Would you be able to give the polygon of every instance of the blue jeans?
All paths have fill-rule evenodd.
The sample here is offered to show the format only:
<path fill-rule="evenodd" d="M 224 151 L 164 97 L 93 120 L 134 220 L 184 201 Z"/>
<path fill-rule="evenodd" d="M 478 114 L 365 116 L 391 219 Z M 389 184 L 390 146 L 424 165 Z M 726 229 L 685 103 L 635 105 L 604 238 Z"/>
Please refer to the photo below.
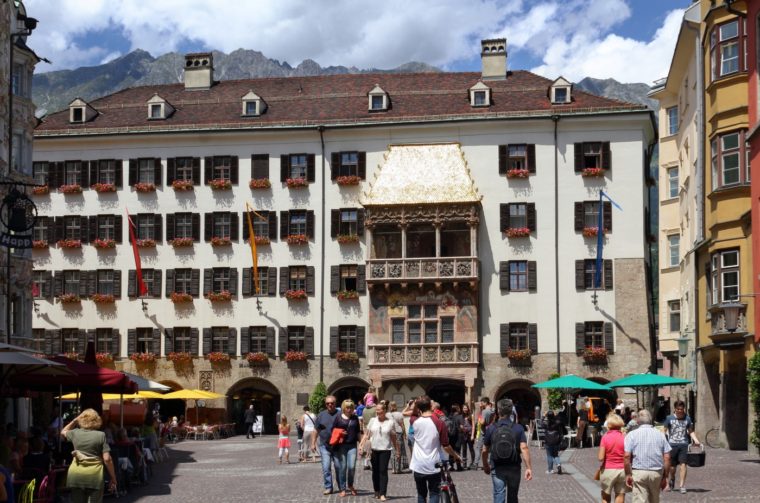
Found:
<path fill-rule="evenodd" d="M 428 475 L 414 472 L 414 479 L 417 491 L 417 503 L 439 503 L 440 499 L 440 492 L 441 474 L 439 473 L 430 474 Z"/>
<path fill-rule="evenodd" d="M 548 471 L 552 471 L 555 464 L 558 466 L 562 464 L 559 455 L 559 451 L 558 446 L 546 446 L 547 468 Z"/>
<path fill-rule="evenodd" d="M 339 473 L 339 463 L 337 455 L 335 455 L 323 445 L 319 445 L 323 476 L 324 488 L 327 490 L 333 490 L 332 469 L 333 464 L 335 467 L 336 473 Z"/>
<path fill-rule="evenodd" d="M 492 467 L 491 475 L 493 487 L 493 503 L 518 503 L 518 497 L 521 474 L 521 469 L 520 465 L 506 467 L 500 467 L 498 476 L 496 470 Z"/>
<path fill-rule="evenodd" d="M 338 464 L 337 468 L 338 484 L 340 490 L 345 491 L 349 487 L 354 487 L 355 466 L 357 454 L 357 449 L 356 444 L 341 444 L 337 449 L 337 460 Z"/>

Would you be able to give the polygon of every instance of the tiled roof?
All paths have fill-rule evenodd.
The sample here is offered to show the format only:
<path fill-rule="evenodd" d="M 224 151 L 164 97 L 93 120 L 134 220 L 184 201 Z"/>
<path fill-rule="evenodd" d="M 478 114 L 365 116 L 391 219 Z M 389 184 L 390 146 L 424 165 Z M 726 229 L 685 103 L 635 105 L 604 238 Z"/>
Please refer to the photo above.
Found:
<path fill-rule="evenodd" d="M 186 91 L 183 83 L 129 88 L 88 103 L 100 113 L 91 121 L 81 124 L 70 124 L 68 109 L 46 116 L 36 130 L 37 135 L 81 134 L 198 129 L 300 127 L 320 125 L 361 124 L 489 118 L 551 114 L 555 111 L 569 113 L 633 110 L 644 110 L 643 106 L 597 96 L 577 90 L 573 90 L 573 103 L 552 106 L 546 94 L 552 81 L 526 71 L 514 71 L 504 80 L 484 82 L 491 88 L 491 106 L 474 108 L 470 104 L 468 89 L 480 80 L 480 73 L 346 74 L 342 75 L 234 80 L 217 82 L 210 89 Z M 157 93 L 177 109 L 167 120 L 148 120 L 147 101 Z M 242 117 L 242 97 L 252 90 L 267 104 L 266 112 L 258 117 Z M 388 111 L 368 112 L 368 93 L 377 83 L 389 94 L 390 105 Z"/>

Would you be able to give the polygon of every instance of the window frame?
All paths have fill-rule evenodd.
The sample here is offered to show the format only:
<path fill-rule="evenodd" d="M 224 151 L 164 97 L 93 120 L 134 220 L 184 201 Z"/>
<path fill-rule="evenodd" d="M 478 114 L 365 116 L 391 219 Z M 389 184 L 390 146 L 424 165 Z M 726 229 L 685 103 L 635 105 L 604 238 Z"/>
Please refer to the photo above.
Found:
<path fill-rule="evenodd" d="M 680 234 L 676 233 L 667 235 L 667 243 L 668 245 L 667 250 L 668 256 L 667 267 L 680 267 Z"/>
<path fill-rule="evenodd" d="M 528 322 L 524 323 L 509 323 L 508 340 L 509 348 L 513 350 L 525 350 L 530 348 L 530 345 L 528 329 Z"/>
<path fill-rule="evenodd" d="M 230 332 L 228 327 L 222 327 L 216 326 L 211 328 L 211 346 L 210 348 L 211 352 L 217 352 L 229 354 L 231 349 L 230 344 L 235 342 L 230 339 Z"/>
<path fill-rule="evenodd" d="M 582 153 L 583 159 L 583 169 L 603 169 L 603 159 L 604 153 L 603 142 L 599 141 L 593 141 L 591 142 L 583 142 L 583 149 Z M 593 158 L 596 160 L 592 162 Z"/>
<path fill-rule="evenodd" d="M 147 327 L 137 327 L 135 334 L 135 347 L 137 353 L 153 353 L 157 355 L 158 351 L 154 351 L 154 346 L 155 342 L 153 338 L 153 328 Z"/>
<path fill-rule="evenodd" d="M 212 237 L 225 239 L 231 239 L 232 233 L 232 214 L 227 212 L 213 212 L 212 233 Z"/>
<path fill-rule="evenodd" d="M 668 199 L 673 199 L 678 198 L 679 194 L 680 181 L 679 178 L 679 169 L 676 165 L 676 167 L 671 167 L 666 170 L 667 177 L 667 181 Z"/>
<path fill-rule="evenodd" d="M 183 352 L 192 353 L 192 327 L 174 327 L 172 331 L 173 352 Z M 197 356 L 194 353 L 193 356 Z"/>
<path fill-rule="evenodd" d="M 82 185 L 83 177 L 83 169 L 81 161 L 64 161 L 64 185 Z"/>
<path fill-rule="evenodd" d="M 747 37 L 746 20 L 742 18 L 737 17 L 722 23 L 714 25 L 710 33 L 710 65 L 711 81 L 716 81 L 747 70 L 747 58 L 746 43 Z M 727 47 L 736 45 L 736 56 L 729 59 L 736 59 L 736 69 L 724 72 L 724 63 L 726 60 L 724 56 L 724 51 Z M 723 39 L 722 29 L 734 23 L 736 24 L 736 35 Z"/>
<path fill-rule="evenodd" d="M 339 218 L 339 224 L 338 235 L 347 235 L 354 236 L 358 235 L 358 218 L 359 210 L 355 208 L 348 208 L 344 209 L 340 209 Z"/>
<path fill-rule="evenodd" d="M 680 323 L 681 303 L 680 299 L 676 300 L 671 300 L 667 302 L 668 310 L 668 330 L 672 333 L 680 333 Z"/>
<path fill-rule="evenodd" d="M 665 111 L 667 119 L 667 130 L 668 136 L 676 135 L 678 133 L 679 125 L 679 108 L 676 104 L 676 106 L 668 107 Z"/>
<path fill-rule="evenodd" d="M 82 279 L 81 275 L 81 271 L 77 270 L 64 270 L 63 272 L 62 293 L 65 294 L 79 295 L 80 290 L 80 286 Z"/>
<path fill-rule="evenodd" d="M 529 275 L 528 260 L 512 260 L 508 261 L 509 271 L 509 292 L 529 292 Z"/>
<path fill-rule="evenodd" d="M 49 185 L 50 163 L 46 161 L 35 161 L 32 165 L 32 177 L 34 178 L 35 182 L 41 185 Z"/>
<path fill-rule="evenodd" d="M 600 321 L 586 321 L 584 324 L 584 347 L 598 347 L 605 348 L 604 339 L 604 322 Z"/>
<path fill-rule="evenodd" d="M 113 269 L 100 269 L 96 271 L 96 293 L 104 295 L 116 295 L 116 288 Z"/>
<path fill-rule="evenodd" d="M 584 227 L 589 228 L 594 228 L 598 229 L 599 225 L 599 213 L 603 211 L 603 205 L 598 201 L 583 201 L 584 221 Z M 604 222 L 604 216 L 602 215 L 603 224 Z"/>
<path fill-rule="evenodd" d="M 117 346 L 113 328 L 97 328 L 95 331 L 95 344 L 96 352 L 107 353 L 114 355 Z"/>
<path fill-rule="evenodd" d="M 308 154 L 289 154 L 288 159 L 288 174 L 290 179 L 308 179 Z"/>
<path fill-rule="evenodd" d="M 153 214 L 139 214 L 135 215 L 136 233 L 136 239 L 150 239 L 158 242 L 159 238 L 156 236 L 155 215 Z"/>
<path fill-rule="evenodd" d="M 359 158 L 358 151 L 347 151 L 345 152 L 340 152 L 340 164 L 338 168 L 338 176 L 358 176 L 359 162 Z"/>
<path fill-rule="evenodd" d="M 212 163 L 212 179 L 220 179 L 224 180 L 231 181 L 232 171 L 232 156 L 214 156 Z"/>
<path fill-rule="evenodd" d="M 354 264 L 344 264 L 339 266 L 340 288 L 341 291 L 358 291 L 358 266 Z M 353 280 L 353 284 L 348 281 Z"/>
<path fill-rule="evenodd" d="M 77 353 L 79 345 L 80 333 L 79 329 L 73 328 L 62 328 L 60 336 L 61 336 L 61 348 L 62 352 L 67 353 Z M 67 346 L 70 344 L 72 346 Z"/>
<path fill-rule="evenodd" d="M 358 346 L 357 325 L 340 325 L 338 328 L 338 352 L 358 353 Z"/>
<path fill-rule="evenodd" d="M 223 291 L 231 291 L 231 269 L 225 267 L 223 268 L 212 268 L 212 292 L 217 294 Z"/>
<path fill-rule="evenodd" d="M 249 343 L 249 351 L 252 353 L 267 353 L 267 326 L 251 326 L 248 331 Z"/>
<path fill-rule="evenodd" d="M 508 229 L 528 228 L 528 203 L 508 203 Z"/>
<path fill-rule="evenodd" d="M 716 305 L 727 302 L 736 302 L 739 298 L 741 283 L 741 271 L 740 252 L 738 248 L 717 251 L 711 255 L 711 297 L 712 305 Z M 726 265 L 726 256 L 736 255 L 735 265 Z M 735 280 L 728 288 L 726 278 L 730 276 L 735 276 Z M 734 293 L 730 296 L 726 295 L 728 289 Z"/>
<path fill-rule="evenodd" d="M 174 214 L 174 239 L 178 239 L 187 238 L 194 239 L 193 224 L 193 214 L 191 213 L 183 212 Z"/>
<path fill-rule="evenodd" d="M 294 291 L 301 290 L 306 291 L 307 266 L 290 266 L 288 269 L 288 289 Z"/>
<path fill-rule="evenodd" d="M 194 172 L 194 161 L 193 157 L 178 157 L 174 159 L 175 164 L 174 179 L 184 181 L 191 181 L 194 183 L 199 183 L 200 181 L 194 179 L 193 170 Z"/>
<path fill-rule="evenodd" d="M 306 210 L 291 210 L 288 214 L 288 236 L 301 235 L 307 235 L 308 223 L 308 214 Z M 303 219 L 302 222 L 299 220 Z"/>
<path fill-rule="evenodd" d="M 179 293 L 183 293 L 192 295 L 193 290 L 192 279 L 192 268 L 179 268 L 174 270 L 174 292 Z"/>
<path fill-rule="evenodd" d="M 287 325 L 287 351 L 293 351 L 306 352 L 306 326 L 297 326 Z"/>

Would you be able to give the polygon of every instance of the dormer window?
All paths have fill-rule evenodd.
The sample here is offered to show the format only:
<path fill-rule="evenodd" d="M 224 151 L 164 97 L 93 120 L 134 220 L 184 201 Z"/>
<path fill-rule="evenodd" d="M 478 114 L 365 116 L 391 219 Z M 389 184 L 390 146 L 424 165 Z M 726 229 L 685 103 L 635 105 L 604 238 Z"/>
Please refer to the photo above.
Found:
<path fill-rule="evenodd" d="M 550 87 L 549 92 L 549 97 L 552 104 L 569 104 L 572 100 L 572 84 L 562 77 L 560 77 L 554 81 Z"/>
<path fill-rule="evenodd" d="M 153 119 L 159 119 L 163 117 L 162 105 L 158 104 L 154 104 L 150 105 L 150 118 Z"/>
<path fill-rule="evenodd" d="M 376 84 L 374 88 L 370 91 L 369 95 L 369 111 L 384 111 L 388 109 L 388 96 L 386 92 L 377 84 Z"/>
<path fill-rule="evenodd" d="M 71 110 L 71 122 L 84 122 L 84 111 L 85 111 L 84 107 L 72 107 Z"/>
<path fill-rule="evenodd" d="M 69 119 L 70 123 L 82 123 L 87 122 L 97 116 L 97 111 L 86 102 L 80 98 L 77 98 L 69 104 Z"/>
<path fill-rule="evenodd" d="M 554 91 L 554 98 L 552 101 L 556 103 L 563 103 L 567 102 L 567 89 L 565 88 L 555 88 Z"/>
<path fill-rule="evenodd" d="M 162 120 L 168 118 L 173 113 L 174 109 L 169 103 L 157 94 L 155 94 L 148 102 L 148 120 Z"/>
<path fill-rule="evenodd" d="M 486 107 L 490 106 L 490 88 L 482 82 L 478 82 L 473 86 L 469 89 L 470 97 L 470 103 L 472 107 Z"/>
<path fill-rule="evenodd" d="M 264 110 L 265 105 L 262 99 L 251 90 L 246 95 L 242 97 L 242 116 L 258 116 L 262 114 Z"/>

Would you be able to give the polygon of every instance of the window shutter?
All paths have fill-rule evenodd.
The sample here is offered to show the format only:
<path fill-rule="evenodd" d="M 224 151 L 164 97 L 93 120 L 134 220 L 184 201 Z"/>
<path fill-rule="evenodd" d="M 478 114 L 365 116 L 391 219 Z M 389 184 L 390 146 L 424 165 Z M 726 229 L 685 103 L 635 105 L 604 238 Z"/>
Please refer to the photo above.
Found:
<path fill-rule="evenodd" d="M 114 169 L 115 177 L 115 184 L 117 189 L 121 189 L 123 186 L 123 161 L 119 159 L 115 160 L 115 171 Z"/>
<path fill-rule="evenodd" d="M 64 217 L 55 217 L 54 222 L 55 233 L 54 240 L 56 242 L 65 238 L 65 228 Z"/>
<path fill-rule="evenodd" d="M 333 152 L 331 155 L 331 180 L 335 180 L 337 177 L 339 172 L 341 155 L 340 152 Z"/>
<path fill-rule="evenodd" d="M 503 202 L 500 206 L 500 232 L 505 232 L 509 227 L 509 205 Z"/>
<path fill-rule="evenodd" d="M 191 328 L 191 341 L 190 339 L 191 352 L 193 356 L 198 356 L 199 352 L 199 346 L 200 334 L 198 328 Z"/>
<path fill-rule="evenodd" d="M 535 203 L 527 203 L 526 206 L 527 219 L 526 217 L 528 229 L 532 232 L 536 232 L 536 214 Z"/>
<path fill-rule="evenodd" d="M 161 297 L 162 272 L 159 268 L 154 271 L 154 279 L 153 283 L 152 288 L 149 293 L 152 297 L 159 298 Z"/>
<path fill-rule="evenodd" d="M 577 173 L 583 171 L 583 143 L 574 143 L 574 171 Z"/>
<path fill-rule="evenodd" d="M 610 141 L 602 142 L 602 167 L 604 170 L 611 171 L 611 156 L 610 143 Z"/>
<path fill-rule="evenodd" d="M 120 333 L 118 329 L 112 329 L 112 340 L 113 356 L 116 358 L 120 357 L 121 353 L 121 337 Z"/>
<path fill-rule="evenodd" d="M 607 201 L 603 201 L 602 210 L 603 208 L 603 225 L 604 229 L 608 232 L 612 232 L 612 207 L 611 202 Z"/>
<path fill-rule="evenodd" d="M 506 356 L 507 352 L 509 348 L 509 324 L 502 323 L 504 324 L 500 324 L 500 352 L 501 356 Z"/>
<path fill-rule="evenodd" d="M 90 271 L 79 271 L 79 279 L 78 292 L 79 296 L 83 298 L 89 296 L 90 286 Z"/>
<path fill-rule="evenodd" d="M 89 218 L 86 216 L 80 216 L 79 218 L 80 232 L 80 236 L 82 243 L 87 243 L 89 240 Z"/>
<path fill-rule="evenodd" d="M 532 354 L 538 354 L 537 333 L 537 324 L 528 324 L 528 345 L 530 350 Z"/>
<path fill-rule="evenodd" d="M 201 176 L 200 159 L 199 157 L 194 157 L 192 161 L 192 176 L 194 184 L 200 184 L 201 180 Z"/>
<path fill-rule="evenodd" d="M 499 264 L 499 280 L 500 290 L 505 291 L 509 291 L 509 261 L 500 261 Z"/>
<path fill-rule="evenodd" d="M 204 269 L 203 292 L 204 296 L 212 292 L 213 274 L 213 269 L 209 268 Z"/>
<path fill-rule="evenodd" d="M 585 291 L 585 260 L 575 260 L 575 288 L 581 291 Z"/>
<path fill-rule="evenodd" d="M 166 240 L 167 244 L 175 238 L 175 214 L 166 214 Z"/>
<path fill-rule="evenodd" d="M 244 297 L 252 295 L 253 287 L 253 276 L 251 268 L 245 267 L 242 274 L 242 287 L 241 292 Z"/>
<path fill-rule="evenodd" d="M 241 327 L 240 331 L 241 341 L 241 356 L 244 357 L 250 352 L 250 333 L 251 327 Z"/>
<path fill-rule="evenodd" d="M 190 292 L 193 297 L 198 297 L 200 293 L 200 269 L 192 269 L 191 272 L 191 292 Z"/>
<path fill-rule="evenodd" d="M 313 327 L 305 327 L 304 334 L 304 341 L 305 351 L 309 356 L 313 357 L 315 353 L 314 349 L 314 331 Z"/>
<path fill-rule="evenodd" d="M 500 175 L 504 175 L 507 173 L 508 155 L 508 145 L 498 145 L 498 171 Z"/>
<path fill-rule="evenodd" d="M 239 215 L 235 212 L 230 212 L 230 239 L 236 243 L 239 239 Z"/>
<path fill-rule="evenodd" d="M 53 349 L 55 337 L 57 331 L 53 330 L 45 330 L 44 332 L 45 336 L 44 341 L 44 355 L 51 355 L 55 354 Z"/>
<path fill-rule="evenodd" d="M 314 239 L 315 224 L 314 213 L 312 210 L 308 210 L 306 216 L 306 232 L 309 239 Z"/>
<path fill-rule="evenodd" d="M 163 219 L 161 214 L 153 214 L 154 224 L 154 238 L 157 243 L 161 243 L 163 239 Z"/>
<path fill-rule="evenodd" d="M 80 170 L 81 176 L 81 185 L 84 190 L 90 187 L 89 176 L 90 175 L 89 170 L 89 161 L 80 161 L 81 171 Z"/>
<path fill-rule="evenodd" d="M 165 355 L 174 352 L 174 337 L 172 328 L 167 328 L 163 331 L 165 332 Z"/>
<path fill-rule="evenodd" d="M 284 327 L 280 327 L 279 330 L 278 351 L 280 358 L 284 357 L 287 351 L 288 347 L 288 338 L 287 329 Z"/>
<path fill-rule="evenodd" d="M 231 268 L 229 272 L 230 276 L 230 285 L 229 290 L 232 296 L 237 296 L 237 292 L 238 274 L 237 268 Z"/>
<path fill-rule="evenodd" d="M 203 356 L 211 352 L 212 342 L 212 333 L 211 328 L 203 328 L 203 341 L 202 350 Z"/>
<path fill-rule="evenodd" d="M 97 276 L 98 274 L 96 270 L 91 271 L 81 271 L 80 276 L 80 293 L 83 285 L 83 281 L 86 277 L 86 291 L 85 295 L 88 297 L 92 297 L 97 291 Z"/>
<path fill-rule="evenodd" d="M 266 294 L 269 296 L 276 296 L 277 288 L 277 267 L 267 267 L 268 281 L 268 291 Z"/>
<path fill-rule="evenodd" d="M 59 172 L 61 168 L 61 163 L 51 162 L 48 165 L 48 169 L 47 184 L 50 189 L 58 188 L 60 184 L 58 183 L 59 177 Z"/>
<path fill-rule="evenodd" d="M 609 354 L 614 354 L 614 348 L 613 325 L 611 322 L 605 322 L 603 329 L 604 342 L 604 346 L 608 353 Z"/>
<path fill-rule="evenodd" d="M 127 354 L 128 356 L 136 353 L 137 351 L 136 329 L 127 329 Z"/>
<path fill-rule="evenodd" d="M 613 260 L 603 260 L 604 274 L 604 290 L 613 290 Z"/>
<path fill-rule="evenodd" d="M 167 298 L 170 298 L 175 289 L 175 273 L 174 269 L 166 269 L 166 286 L 165 290 Z M 136 288 L 135 291 L 136 294 Z"/>
<path fill-rule="evenodd" d="M 363 237 L 364 233 L 364 222 L 365 210 L 363 209 L 358 209 L 357 212 L 357 232 L 358 236 Z"/>
<path fill-rule="evenodd" d="M 53 271 L 45 271 L 45 278 L 42 289 L 42 296 L 47 299 L 53 296 Z"/>
<path fill-rule="evenodd" d="M 335 357 L 339 347 L 339 327 L 335 326 L 330 326 L 329 347 L 329 351 L 330 357 L 334 358 Z"/>
<path fill-rule="evenodd" d="M 87 343 L 88 339 L 88 332 L 84 329 L 78 329 L 77 348 L 77 352 L 83 356 L 86 352 Z"/>
<path fill-rule="evenodd" d="M 158 328 L 153 328 L 152 331 L 152 344 L 151 344 L 153 352 L 160 355 L 161 349 L 161 330 Z"/>
<path fill-rule="evenodd" d="M 366 265 L 357 265 L 357 292 L 361 294 L 366 293 Z"/>
<path fill-rule="evenodd" d="M 54 286 L 53 295 L 57 297 L 63 294 L 63 283 L 64 275 L 63 271 L 59 271 L 54 274 L 54 278 L 53 282 Z"/>
<path fill-rule="evenodd" d="M 581 354 L 585 347 L 585 323 L 576 323 L 575 326 L 576 354 Z"/>
<path fill-rule="evenodd" d="M 306 293 L 309 295 L 313 295 L 315 291 L 315 269 L 312 265 L 307 267 L 306 279 L 305 284 L 306 282 Z"/>
<path fill-rule="evenodd" d="M 364 326 L 356 326 L 356 342 L 357 354 L 361 357 L 366 357 L 366 330 Z"/>
<path fill-rule="evenodd" d="M 289 211 L 280 211 L 280 239 L 283 241 L 287 240 L 289 233 Z"/>
<path fill-rule="evenodd" d="M 97 237 L 98 224 L 98 220 L 99 216 L 95 215 L 88 218 L 88 226 L 85 228 L 88 234 L 88 238 L 90 242 L 94 242 Z"/>
<path fill-rule="evenodd" d="M 237 185 L 239 180 L 239 160 L 238 156 L 230 156 L 230 181 L 233 185 Z M 235 329 L 230 329 L 233 330 Z"/>
<path fill-rule="evenodd" d="M 191 223 L 192 221 L 192 236 L 194 241 L 200 241 L 201 237 L 200 236 L 200 213 L 193 213 Z"/>
<path fill-rule="evenodd" d="M 535 174 L 536 170 L 535 148 L 535 144 L 527 144 L 527 166 L 529 173 Z"/>
<path fill-rule="evenodd" d="M 357 167 L 357 174 L 362 180 L 366 180 L 366 152 L 358 152 L 357 155 L 358 166 Z"/>
<path fill-rule="evenodd" d="M 137 291 L 136 270 L 128 270 L 128 297 L 132 298 L 137 297 Z"/>
<path fill-rule="evenodd" d="M 290 159 L 289 155 L 280 155 L 281 179 L 281 183 L 285 183 L 290 176 Z"/>
<path fill-rule="evenodd" d="M 204 241 L 209 242 L 213 236 L 213 225 L 214 217 L 213 213 L 204 213 Z"/>
<path fill-rule="evenodd" d="M 205 157 L 204 162 L 204 184 L 208 184 L 208 183 L 213 177 L 213 167 L 214 157 Z"/>
<path fill-rule="evenodd" d="M 584 206 L 583 202 L 574 202 L 574 231 L 583 231 L 584 225 Z"/>
<path fill-rule="evenodd" d="M 251 156 L 251 179 L 269 179 L 269 154 L 255 154 Z"/>
<path fill-rule="evenodd" d="M 242 238 L 244 242 L 248 241 L 250 236 L 249 235 L 247 213 L 243 211 L 242 218 Z M 251 213 L 251 222 L 254 223 L 257 217 Z M 264 212 L 258 212 L 261 213 L 266 213 Z"/>
<path fill-rule="evenodd" d="M 121 244 L 123 240 L 122 215 L 114 215 L 114 233 L 116 242 Z"/>
<path fill-rule="evenodd" d="M 157 188 L 160 188 L 162 184 L 162 164 L 160 158 L 154 158 L 154 183 Z"/>
<path fill-rule="evenodd" d="M 167 158 L 167 186 L 171 186 L 176 177 L 176 167 L 175 158 Z"/>
<path fill-rule="evenodd" d="M 284 295 L 289 288 L 289 267 L 281 267 L 279 271 L 280 279 L 280 295 Z"/>
<path fill-rule="evenodd" d="M 274 327 L 266 327 L 266 351 L 268 356 L 274 358 L 275 356 L 275 331 Z"/>
<path fill-rule="evenodd" d="M 536 261 L 528 261 L 527 265 L 528 267 L 528 292 L 537 292 L 537 265 Z"/>
<path fill-rule="evenodd" d="M 331 237 L 333 238 L 337 237 L 338 233 L 340 217 L 340 209 L 332 209 L 331 212 Z"/>
<path fill-rule="evenodd" d="M 121 298 L 121 270 L 117 269 L 113 271 L 113 286 L 114 296 L 117 300 Z"/>
<path fill-rule="evenodd" d="M 134 186 L 137 182 L 138 178 L 138 166 L 137 159 L 129 159 L 129 177 L 128 181 L 130 186 Z"/>
<path fill-rule="evenodd" d="M 275 211 L 268 211 L 268 231 L 270 240 L 277 240 L 277 215 Z"/>
<path fill-rule="evenodd" d="M 340 283 L 340 266 L 330 266 L 330 290 L 331 294 L 335 294 L 339 291 Z"/>
<path fill-rule="evenodd" d="M 311 183 L 315 182 L 315 154 L 307 154 L 307 182 Z"/>
<path fill-rule="evenodd" d="M 234 358 L 237 354 L 237 329 L 233 327 L 228 327 L 228 354 Z"/>

